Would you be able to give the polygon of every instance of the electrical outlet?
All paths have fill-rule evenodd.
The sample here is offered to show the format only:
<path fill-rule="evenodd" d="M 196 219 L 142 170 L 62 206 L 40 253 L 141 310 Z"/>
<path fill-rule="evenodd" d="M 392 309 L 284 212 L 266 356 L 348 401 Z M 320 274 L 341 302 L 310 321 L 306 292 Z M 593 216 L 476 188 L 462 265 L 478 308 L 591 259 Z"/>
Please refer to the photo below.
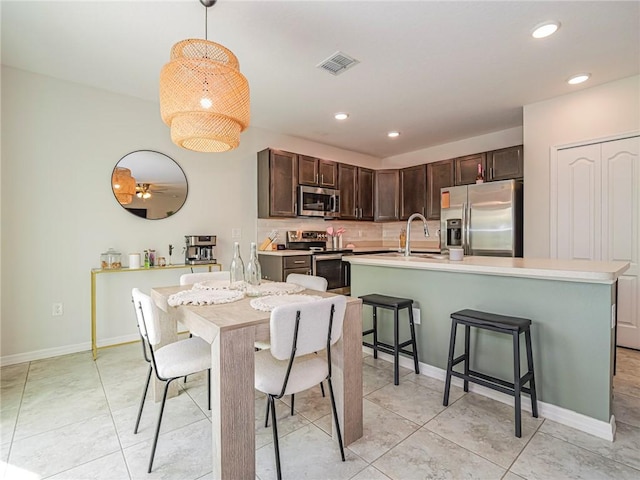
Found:
<path fill-rule="evenodd" d="M 53 303 L 52 306 L 52 316 L 62 316 L 63 314 L 63 303 Z"/>
<path fill-rule="evenodd" d="M 232 239 L 237 239 L 241 238 L 241 229 L 239 228 L 232 228 Z"/>
<path fill-rule="evenodd" d="M 413 314 L 414 324 L 416 324 L 417 325 L 421 323 L 420 310 L 419 308 L 415 307 L 413 307 L 412 310 L 413 310 Z"/>

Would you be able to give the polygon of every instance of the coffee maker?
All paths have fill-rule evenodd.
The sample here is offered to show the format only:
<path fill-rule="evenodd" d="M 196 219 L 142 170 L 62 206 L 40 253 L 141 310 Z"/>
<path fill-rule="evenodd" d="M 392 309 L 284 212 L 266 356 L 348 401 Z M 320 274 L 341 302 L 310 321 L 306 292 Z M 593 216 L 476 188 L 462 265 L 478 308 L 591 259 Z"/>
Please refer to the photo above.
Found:
<path fill-rule="evenodd" d="M 185 264 L 189 264 L 193 265 L 200 264 L 207 264 L 216 263 L 214 248 L 216 244 L 216 235 L 192 235 L 190 236 L 185 236 L 186 247 L 185 248 Z"/>

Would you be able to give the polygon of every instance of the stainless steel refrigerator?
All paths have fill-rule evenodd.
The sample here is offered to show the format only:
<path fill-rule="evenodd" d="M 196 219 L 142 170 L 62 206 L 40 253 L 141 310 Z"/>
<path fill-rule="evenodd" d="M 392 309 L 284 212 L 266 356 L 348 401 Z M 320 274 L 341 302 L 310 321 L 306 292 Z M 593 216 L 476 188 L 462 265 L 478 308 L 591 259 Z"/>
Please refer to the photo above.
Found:
<path fill-rule="evenodd" d="M 463 248 L 466 255 L 522 257 L 523 181 L 513 180 L 442 188 L 440 197 L 441 215 L 440 245 L 443 252 L 454 246 Z"/>

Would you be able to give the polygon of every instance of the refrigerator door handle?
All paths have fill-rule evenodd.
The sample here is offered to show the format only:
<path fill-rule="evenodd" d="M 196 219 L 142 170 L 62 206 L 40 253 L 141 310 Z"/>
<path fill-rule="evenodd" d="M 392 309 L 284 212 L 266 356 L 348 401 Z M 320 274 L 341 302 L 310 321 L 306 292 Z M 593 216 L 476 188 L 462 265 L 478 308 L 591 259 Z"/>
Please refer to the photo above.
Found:
<path fill-rule="evenodd" d="M 462 225 L 462 233 L 461 231 L 462 239 L 461 237 L 462 246 L 464 254 L 467 254 L 467 223 L 466 219 L 467 211 L 467 204 L 465 201 L 462 205 L 462 217 L 461 221 Z"/>
<path fill-rule="evenodd" d="M 471 253 L 470 237 L 470 233 L 471 217 L 472 209 L 470 204 L 465 204 L 465 215 L 466 219 L 465 230 L 466 236 L 465 240 L 466 250 L 465 254 L 470 255 Z"/>

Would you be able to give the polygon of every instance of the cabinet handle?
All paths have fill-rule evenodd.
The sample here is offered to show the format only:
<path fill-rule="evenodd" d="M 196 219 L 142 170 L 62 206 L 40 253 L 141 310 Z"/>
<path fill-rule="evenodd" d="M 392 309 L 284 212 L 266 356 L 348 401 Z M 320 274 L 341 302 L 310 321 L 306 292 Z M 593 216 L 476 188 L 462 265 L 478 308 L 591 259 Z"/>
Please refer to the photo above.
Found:
<path fill-rule="evenodd" d="M 324 175 L 322 174 L 321 173 L 320 178 L 321 178 L 320 183 L 324 185 Z"/>
<path fill-rule="evenodd" d="M 490 167 L 490 179 L 493 180 L 494 176 L 494 168 L 492 167 Z"/>
<path fill-rule="evenodd" d="M 315 177 L 315 182 L 317 185 L 318 181 L 318 175 L 316 172 Z"/>
<path fill-rule="evenodd" d="M 295 261 L 292 263 L 297 264 L 303 264 L 307 262 L 303 260 L 301 261 Z"/>

